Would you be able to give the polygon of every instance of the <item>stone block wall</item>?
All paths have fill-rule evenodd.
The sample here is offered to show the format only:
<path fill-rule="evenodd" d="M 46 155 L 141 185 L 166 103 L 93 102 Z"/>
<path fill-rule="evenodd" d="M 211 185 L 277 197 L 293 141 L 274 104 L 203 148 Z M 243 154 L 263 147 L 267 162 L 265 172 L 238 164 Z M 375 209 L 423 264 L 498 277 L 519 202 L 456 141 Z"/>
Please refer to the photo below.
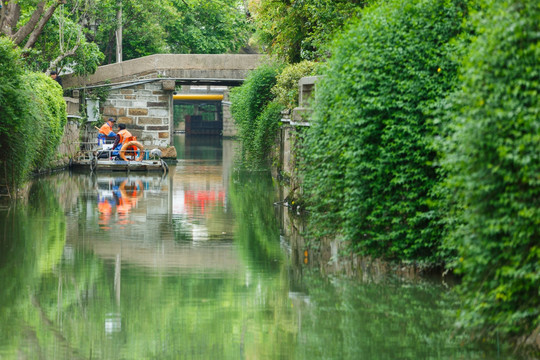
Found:
<path fill-rule="evenodd" d="M 171 145 L 173 119 L 172 94 L 172 90 L 164 90 L 164 85 L 162 80 L 152 82 L 124 87 L 111 90 L 107 100 L 103 105 L 102 112 L 102 117 L 104 122 L 111 117 L 117 120 L 117 124 L 125 123 L 128 130 L 147 148 L 164 147 Z"/>
<path fill-rule="evenodd" d="M 70 159 L 74 158 L 79 150 L 80 146 L 80 125 L 78 121 L 73 121 L 69 120 L 64 128 L 64 132 L 63 137 L 57 151 L 57 156 L 55 160 L 50 166 L 54 169 L 67 167 L 70 163 Z"/>
<path fill-rule="evenodd" d="M 230 107 L 231 103 L 229 97 L 230 92 L 228 88 L 224 93 L 224 97 L 222 105 L 223 117 L 223 126 L 222 135 L 225 137 L 236 137 L 238 134 L 238 129 L 231 114 Z"/>

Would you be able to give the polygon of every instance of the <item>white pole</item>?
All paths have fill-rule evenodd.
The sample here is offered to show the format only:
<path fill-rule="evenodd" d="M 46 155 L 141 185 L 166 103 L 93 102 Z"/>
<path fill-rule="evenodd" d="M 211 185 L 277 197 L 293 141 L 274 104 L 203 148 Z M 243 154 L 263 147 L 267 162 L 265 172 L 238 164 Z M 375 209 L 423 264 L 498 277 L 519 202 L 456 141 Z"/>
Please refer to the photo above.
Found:
<path fill-rule="evenodd" d="M 118 5 L 117 14 L 117 21 L 116 42 L 116 55 L 117 63 L 123 62 L 122 61 L 122 30 L 123 32 L 122 25 L 122 0 L 117 0 L 117 7 Z"/>

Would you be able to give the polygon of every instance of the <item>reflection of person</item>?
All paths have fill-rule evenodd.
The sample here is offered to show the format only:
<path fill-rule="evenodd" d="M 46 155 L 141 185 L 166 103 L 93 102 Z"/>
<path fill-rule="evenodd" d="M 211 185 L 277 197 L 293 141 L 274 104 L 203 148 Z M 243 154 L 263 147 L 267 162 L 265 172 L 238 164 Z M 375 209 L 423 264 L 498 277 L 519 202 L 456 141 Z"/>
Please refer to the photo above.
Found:
<path fill-rule="evenodd" d="M 109 229 L 108 225 L 112 215 L 113 210 L 112 209 L 112 205 L 110 200 L 104 197 L 102 197 L 98 196 L 98 202 L 99 220 L 98 222 L 101 228 L 105 229 Z"/>
<path fill-rule="evenodd" d="M 109 191 L 104 191 L 102 194 L 98 194 L 98 203 L 99 219 L 98 223 L 101 229 L 108 230 L 112 229 L 110 222 L 115 212 L 119 215 L 116 221 L 116 225 L 126 225 L 130 223 L 129 216 L 132 209 L 136 207 L 139 200 L 143 195 L 144 189 L 144 183 L 140 180 L 131 180 L 128 178 L 116 178 L 111 182 L 109 182 Z"/>
<path fill-rule="evenodd" d="M 51 71 L 50 73 L 50 77 L 54 80 L 61 86 L 62 86 L 62 81 L 60 77 L 56 71 Z"/>
<path fill-rule="evenodd" d="M 143 189 L 143 185 L 141 181 L 138 181 L 133 184 L 126 178 L 120 185 L 117 191 L 117 195 L 116 199 L 117 203 L 117 211 L 119 216 L 118 220 L 118 224 L 123 225 L 130 223 L 128 216 L 131 211 L 137 204 L 138 200 L 142 195 Z"/>

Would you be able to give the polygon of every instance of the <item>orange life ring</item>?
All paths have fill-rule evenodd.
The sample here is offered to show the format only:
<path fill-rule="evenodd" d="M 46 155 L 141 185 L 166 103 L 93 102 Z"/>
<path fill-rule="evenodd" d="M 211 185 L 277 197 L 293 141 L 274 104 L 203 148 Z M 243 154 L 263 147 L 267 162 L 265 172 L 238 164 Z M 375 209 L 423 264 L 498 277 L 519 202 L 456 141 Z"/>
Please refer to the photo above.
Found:
<path fill-rule="evenodd" d="M 126 151 L 131 147 L 135 147 L 139 149 L 139 155 L 137 159 L 134 161 L 142 161 L 142 160 L 144 156 L 144 148 L 142 144 L 137 141 L 129 141 L 124 144 L 121 149 L 119 153 L 120 156 L 123 160 L 128 161 L 126 158 Z"/>

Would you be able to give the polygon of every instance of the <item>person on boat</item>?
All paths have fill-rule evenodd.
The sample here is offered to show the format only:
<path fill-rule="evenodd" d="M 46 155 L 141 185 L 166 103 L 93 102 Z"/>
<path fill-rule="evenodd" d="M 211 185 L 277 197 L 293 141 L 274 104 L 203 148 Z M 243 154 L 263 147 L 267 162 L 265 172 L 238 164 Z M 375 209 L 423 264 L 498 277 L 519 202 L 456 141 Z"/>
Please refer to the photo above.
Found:
<path fill-rule="evenodd" d="M 119 129 L 118 133 L 116 134 L 116 138 L 114 143 L 113 145 L 113 149 L 118 150 L 120 150 L 123 145 L 128 142 L 134 140 L 134 138 L 132 134 L 126 129 L 126 125 L 124 124 L 120 124 L 118 125 Z"/>
<path fill-rule="evenodd" d="M 113 130 L 114 125 L 116 121 L 114 118 L 110 118 L 99 128 L 98 135 L 98 145 L 103 145 L 106 138 L 109 137 L 115 137 L 116 135 Z"/>
<path fill-rule="evenodd" d="M 113 150 L 113 156 L 118 156 L 119 152 L 122 148 L 124 144 L 128 143 L 128 142 L 136 140 L 136 138 L 126 129 L 126 125 L 124 124 L 119 124 L 118 126 L 120 130 L 118 132 L 116 135 L 116 138 L 112 148 Z M 133 149 L 129 149 L 132 150 L 138 150 L 135 148 Z"/>

